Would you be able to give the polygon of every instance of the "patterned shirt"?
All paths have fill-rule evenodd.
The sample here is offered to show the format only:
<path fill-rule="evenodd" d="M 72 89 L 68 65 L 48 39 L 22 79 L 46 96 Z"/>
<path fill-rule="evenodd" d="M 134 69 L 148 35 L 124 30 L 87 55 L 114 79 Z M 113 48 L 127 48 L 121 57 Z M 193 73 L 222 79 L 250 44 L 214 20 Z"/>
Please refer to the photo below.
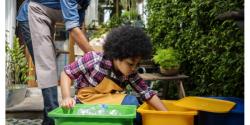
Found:
<path fill-rule="evenodd" d="M 134 73 L 130 75 L 126 78 L 120 73 L 119 73 L 114 70 L 113 71 L 113 66 L 112 61 L 107 59 L 103 58 L 103 52 L 98 52 L 92 51 L 87 53 L 82 57 L 76 61 L 70 64 L 65 66 L 64 69 L 65 73 L 73 80 L 76 80 L 76 89 L 78 89 L 86 87 L 94 87 L 98 85 L 104 78 L 104 77 L 108 77 L 115 81 L 120 87 L 124 89 L 128 83 L 137 93 L 139 93 L 140 94 L 143 100 L 147 100 L 151 98 L 155 94 L 147 85 L 143 79 L 139 77 L 138 73 Z"/>

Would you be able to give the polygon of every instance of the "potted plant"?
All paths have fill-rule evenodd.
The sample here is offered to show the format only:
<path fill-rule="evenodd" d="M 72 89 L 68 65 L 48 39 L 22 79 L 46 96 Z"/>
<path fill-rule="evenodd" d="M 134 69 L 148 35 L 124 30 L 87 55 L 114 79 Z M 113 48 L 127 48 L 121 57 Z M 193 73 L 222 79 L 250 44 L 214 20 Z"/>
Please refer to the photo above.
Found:
<path fill-rule="evenodd" d="M 160 72 L 165 75 L 176 75 L 178 72 L 180 65 L 179 53 L 175 50 L 172 48 L 169 48 L 165 49 L 159 49 L 157 50 L 155 55 L 153 56 L 153 60 L 155 63 L 160 65 Z"/>
<path fill-rule="evenodd" d="M 6 52 L 6 64 L 5 62 L 6 68 L 6 107 L 10 107 L 19 103 L 24 100 L 26 94 L 27 88 L 27 81 L 31 78 L 29 77 L 28 76 L 28 65 L 27 60 L 24 54 L 24 46 L 21 46 L 19 43 L 19 39 L 16 37 L 14 38 L 13 47 L 10 47 L 8 43 L 6 42 L 5 50 Z"/>

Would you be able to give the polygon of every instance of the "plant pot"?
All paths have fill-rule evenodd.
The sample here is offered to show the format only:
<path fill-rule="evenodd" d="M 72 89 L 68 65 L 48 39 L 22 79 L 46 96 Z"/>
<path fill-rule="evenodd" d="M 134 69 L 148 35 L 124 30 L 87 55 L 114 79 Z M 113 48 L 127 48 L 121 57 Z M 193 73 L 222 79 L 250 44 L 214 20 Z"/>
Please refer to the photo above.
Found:
<path fill-rule="evenodd" d="M 20 86 L 18 87 L 13 88 L 9 89 L 6 89 L 6 108 L 11 107 L 20 103 L 24 100 L 27 90 L 27 87 L 25 86 Z"/>
<path fill-rule="evenodd" d="M 151 73 L 158 72 L 159 71 L 159 67 L 152 65 L 141 65 L 137 68 L 137 72 L 140 73 Z"/>
<path fill-rule="evenodd" d="M 163 75 L 170 76 L 177 75 L 179 71 L 179 68 L 175 67 L 177 68 L 165 69 L 161 67 L 160 68 L 160 73 Z"/>

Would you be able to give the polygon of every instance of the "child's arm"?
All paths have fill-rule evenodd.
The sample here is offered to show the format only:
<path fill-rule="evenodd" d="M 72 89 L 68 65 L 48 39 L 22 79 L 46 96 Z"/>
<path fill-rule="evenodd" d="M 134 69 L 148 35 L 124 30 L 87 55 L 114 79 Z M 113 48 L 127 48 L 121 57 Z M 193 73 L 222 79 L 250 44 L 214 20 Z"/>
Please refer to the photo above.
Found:
<path fill-rule="evenodd" d="M 150 97 L 152 98 L 146 101 L 149 105 L 153 106 L 156 110 L 165 111 L 167 111 L 167 109 L 157 95 L 152 96 L 154 97 Z"/>
<path fill-rule="evenodd" d="M 140 95 L 142 96 L 142 97 L 146 102 L 157 110 L 163 111 L 167 111 L 167 109 L 157 95 L 157 94 L 152 91 L 145 82 L 138 74 L 139 73 L 137 73 L 130 75 L 131 78 L 129 79 L 131 84 L 129 85 L 133 86 L 132 88 L 139 93 L 145 93 Z"/>
<path fill-rule="evenodd" d="M 70 108 L 74 107 L 75 103 L 75 100 L 72 98 L 70 93 L 72 92 L 70 92 L 71 86 L 71 80 L 69 76 L 63 71 L 62 71 L 61 75 L 60 84 L 61 88 L 62 98 L 61 106 L 65 108 Z"/>

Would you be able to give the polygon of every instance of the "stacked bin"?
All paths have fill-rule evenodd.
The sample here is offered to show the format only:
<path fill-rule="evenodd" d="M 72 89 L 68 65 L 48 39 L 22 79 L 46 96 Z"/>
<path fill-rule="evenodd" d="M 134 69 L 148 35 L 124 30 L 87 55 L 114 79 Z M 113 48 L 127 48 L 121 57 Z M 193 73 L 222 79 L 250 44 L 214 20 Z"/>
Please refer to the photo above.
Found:
<path fill-rule="evenodd" d="M 244 100 L 239 98 L 229 97 L 209 97 L 212 98 L 218 99 L 235 102 L 236 104 L 235 106 L 230 112 L 226 113 L 212 113 L 208 112 L 200 111 L 198 116 L 197 117 L 197 124 L 200 125 L 244 125 Z"/>
<path fill-rule="evenodd" d="M 174 104 L 175 101 L 165 100 L 163 100 L 164 105 L 168 108 L 168 111 L 157 111 L 155 110 L 150 106 L 146 103 L 145 103 L 139 107 L 137 111 L 142 115 L 142 119 L 143 125 L 193 125 L 194 123 L 194 116 L 197 115 L 197 111 L 191 110 L 184 108 L 176 106 Z"/>

